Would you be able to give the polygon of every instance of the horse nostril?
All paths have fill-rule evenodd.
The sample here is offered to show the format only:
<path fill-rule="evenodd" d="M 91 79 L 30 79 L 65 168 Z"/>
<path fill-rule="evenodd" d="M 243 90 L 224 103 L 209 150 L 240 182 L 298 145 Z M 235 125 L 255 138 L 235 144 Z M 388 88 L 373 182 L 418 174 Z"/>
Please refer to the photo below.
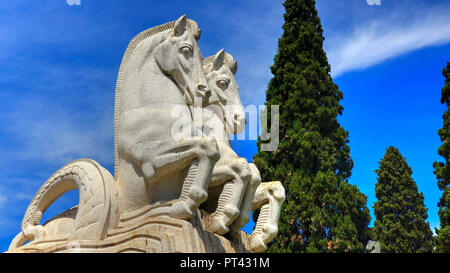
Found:
<path fill-rule="evenodd" d="M 242 123 L 243 124 L 247 124 L 247 120 L 246 117 L 244 117 L 238 114 L 235 114 L 234 116 L 234 120 Z"/>
<path fill-rule="evenodd" d="M 197 86 L 197 90 L 205 92 L 206 90 L 207 92 L 207 86 L 203 84 L 198 84 Z"/>

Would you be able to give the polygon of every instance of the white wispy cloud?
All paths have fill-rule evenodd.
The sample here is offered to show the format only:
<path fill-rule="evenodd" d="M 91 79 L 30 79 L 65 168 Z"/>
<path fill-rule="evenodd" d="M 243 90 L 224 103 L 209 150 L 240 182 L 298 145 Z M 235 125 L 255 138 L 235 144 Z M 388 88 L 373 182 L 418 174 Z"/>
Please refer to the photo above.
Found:
<path fill-rule="evenodd" d="M 14 151 L 12 156 L 20 160 L 35 159 L 39 158 L 43 162 L 67 162 L 78 157 L 90 157 L 109 164 L 113 162 L 112 141 L 112 112 L 104 115 L 99 115 L 92 121 L 83 122 L 83 117 L 74 117 L 73 112 L 67 110 L 60 107 L 52 107 L 51 111 L 46 111 L 42 109 L 43 116 L 34 116 L 31 114 L 17 116 L 14 120 L 16 122 L 10 127 L 9 131 L 13 137 L 17 138 L 22 142 L 22 146 Z M 51 105 L 52 101 L 47 101 L 47 105 Z"/>
<path fill-rule="evenodd" d="M 346 72 L 356 70 L 364 69 L 380 63 L 389 59 L 426 47 L 445 44 L 450 42 L 450 5 L 442 5 L 426 8 L 419 6 L 414 10 L 410 9 L 407 13 L 408 16 L 399 16 L 395 13 L 400 11 L 393 10 L 390 16 L 374 18 L 369 21 L 353 26 L 353 29 L 348 36 L 338 31 L 334 32 L 330 32 L 329 42 L 326 43 L 328 56 L 332 67 L 332 74 L 336 77 Z"/>
<path fill-rule="evenodd" d="M 32 75 L 38 77 L 38 81 L 30 80 L 32 87 L 15 100 L 8 111 L 0 114 L 0 132 L 20 143 L 19 147 L 4 147 L 8 153 L 10 160 L 25 160 L 39 159 L 42 163 L 65 162 L 81 157 L 90 157 L 110 165 L 113 161 L 113 146 L 112 142 L 113 128 L 113 87 L 102 83 L 114 73 L 99 69 L 86 67 L 78 71 L 72 71 L 67 67 L 55 65 L 50 68 L 40 67 L 37 63 L 33 63 L 35 69 Z M 45 72 L 40 75 L 40 70 Z M 20 90 L 14 92 L 19 94 Z"/>

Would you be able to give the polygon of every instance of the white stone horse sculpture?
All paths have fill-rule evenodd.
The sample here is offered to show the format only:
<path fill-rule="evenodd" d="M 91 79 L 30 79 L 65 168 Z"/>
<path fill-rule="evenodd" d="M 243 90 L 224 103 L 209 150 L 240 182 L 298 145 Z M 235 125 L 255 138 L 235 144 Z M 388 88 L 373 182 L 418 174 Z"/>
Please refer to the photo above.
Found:
<path fill-rule="evenodd" d="M 213 138 L 202 136 L 200 130 L 196 131 L 193 125 L 191 138 L 181 142 L 175 140 L 171 135 L 170 127 L 179 117 L 173 115 L 173 107 L 184 107 L 189 112 L 196 100 L 201 102 L 208 91 L 207 83 L 202 67 L 202 57 L 198 44 L 200 33 L 196 23 L 183 16 L 178 20 L 145 30 L 132 39 L 124 55 L 117 79 L 114 123 L 115 157 L 115 179 L 109 172 L 94 161 L 88 159 L 75 161 L 62 168 L 49 178 L 34 197 L 25 214 L 20 232 L 11 243 L 10 249 L 20 247 L 27 241 L 45 237 L 44 228 L 39 224 L 43 213 L 55 200 L 68 191 L 78 189 L 80 193 L 80 201 L 76 210 L 75 224 L 70 232 L 69 240 L 80 240 L 84 239 L 99 240 L 104 239 L 108 228 L 115 228 L 121 214 L 131 212 L 155 202 L 177 200 L 170 209 L 170 216 L 183 219 L 191 218 L 195 209 L 207 199 L 207 193 L 214 164 L 219 158 L 217 143 Z"/>
<path fill-rule="evenodd" d="M 87 159 L 76 160 L 60 169 L 45 182 L 34 197 L 26 211 L 19 234 L 11 241 L 10 250 L 14 250 L 24 245 L 27 241 L 38 243 L 25 246 L 24 251 L 64 251 L 66 242 L 83 242 L 85 249 L 103 251 L 113 244 L 115 251 L 131 249 L 141 250 L 139 239 L 151 233 L 152 238 L 159 238 L 167 244 L 159 251 L 165 251 L 173 246 L 168 236 L 178 236 L 179 240 L 174 250 L 195 251 L 199 241 L 212 242 L 207 234 L 200 232 L 196 243 L 181 242 L 199 226 L 196 219 L 190 220 L 191 226 L 185 221 L 193 217 L 197 208 L 204 202 L 203 209 L 211 213 L 202 223 L 208 231 L 221 235 L 229 231 L 234 239 L 245 239 L 245 248 L 257 252 L 263 251 L 276 234 L 281 204 L 284 200 L 284 190 L 279 182 L 262 183 L 256 166 L 239 157 L 231 148 L 228 133 L 238 133 L 245 128 L 245 113 L 239 97 L 238 88 L 234 76 L 238 65 L 230 55 L 223 51 L 202 61 L 198 41 L 200 33 L 196 23 L 183 16 L 178 20 L 149 29 L 137 35 L 130 43 L 124 55 L 117 80 L 114 124 L 115 156 L 115 177 L 93 160 Z M 40 225 L 41 218 L 46 209 L 63 194 L 72 189 L 79 189 L 80 201 L 77 206 L 50 220 L 44 226 Z M 212 118 L 218 126 L 217 134 L 205 135 L 195 122 L 193 110 L 205 106 L 212 111 Z M 242 237 L 240 230 L 249 220 L 250 210 L 262 208 L 254 232 L 249 236 Z M 187 125 L 188 133 L 184 139 L 173 138 L 173 127 L 180 119 L 179 113 L 187 113 L 183 125 Z M 215 251 L 223 251 L 222 243 L 209 245 Z M 144 250 L 158 249 L 157 243 L 150 246 L 146 240 Z M 183 232 L 165 231 L 169 227 L 183 228 Z M 137 221 L 146 222 L 149 227 L 135 227 Z M 130 230 L 130 225 L 136 229 L 131 233 L 123 235 L 123 230 Z M 153 222 L 146 218 L 163 216 Z M 226 247 L 227 251 L 236 251 L 237 247 Z"/>
<path fill-rule="evenodd" d="M 285 190 L 279 181 L 262 183 L 259 171 L 253 163 L 248 164 L 247 160 L 237 155 L 231 146 L 228 134 L 238 134 L 245 128 L 246 118 L 245 111 L 240 99 L 238 86 L 234 76 L 237 71 L 237 63 L 230 54 L 220 50 L 217 54 L 204 59 L 203 64 L 209 86 L 212 94 L 208 98 L 205 115 L 205 125 L 212 129 L 211 133 L 216 137 L 221 157 L 214 167 L 209 192 L 209 199 L 200 207 L 212 213 L 206 223 L 206 228 L 217 234 L 224 234 L 230 230 L 233 238 L 240 238 L 240 230 L 250 221 L 250 210 L 261 209 L 255 228 L 250 237 L 250 250 L 257 252 L 265 251 L 267 244 L 278 234 L 278 224 L 281 206 L 285 199 Z"/>

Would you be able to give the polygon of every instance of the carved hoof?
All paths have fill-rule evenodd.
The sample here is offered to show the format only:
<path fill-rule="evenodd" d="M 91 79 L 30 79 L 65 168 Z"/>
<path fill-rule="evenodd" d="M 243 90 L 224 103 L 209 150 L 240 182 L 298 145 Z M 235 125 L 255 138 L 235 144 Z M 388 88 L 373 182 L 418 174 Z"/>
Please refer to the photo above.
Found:
<path fill-rule="evenodd" d="M 251 237 L 249 245 L 249 249 L 253 252 L 258 253 L 267 250 L 267 246 L 265 242 L 264 241 L 263 236 L 260 234 Z"/>
<path fill-rule="evenodd" d="M 32 241 L 40 239 L 38 238 L 43 238 L 45 235 L 45 231 L 43 226 L 41 225 L 27 225 L 13 240 L 9 248 L 9 250 L 11 250 L 19 247 L 24 245 L 27 241 Z"/>
<path fill-rule="evenodd" d="M 239 215 L 240 211 L 236 208 L 231 207 L 227 207 L 226 209 L 225 207 L 224 213 L 218 214 L 214 213 L 209 216 L 208 225 L 208 230 L 216 234 L 221 235 L 225 234 L 226 233 L 230 231 L 229 227 L 232 223 Z"/>
<path fill-rule="evenodd" d="M 189 196 L 198 206 L 207 200 L 208 196 L 208 192 L 201 188 L 199 188 L 194 186 L 194 187 L 191 188 L 189 192 Z"/>
<path fill-rule="evenodd" d="M 24 237 L 31 241 L 34 240 L 36 240 L 42 237 L 44 237 L 45 234 L 44 227 L 41 225 L 30 226 L 32 225 L 28 226 L 23 230 Z"/>
<path fill-rule="evenodd" d="M 222 235 L 228 232 L 229 228 L 225 220 L 225 216 L 223 215 L 217 215 L 213 213 L 208 217 L 207 221 L 207 225 L 206 229 L 210 232 L 220 235 Z"/>
<path fill-rule="evenodd" d="M 184 201 L 177 201 L 176 203 L 172 204 L 169 215 L 173 218 L 185 220 L 191 219 L 193 217 L 193 213 L 188 204 Z"/>
<path fill-rule="evenodd" d="M 263 233 L 251 236 L 250 245 L 249 249 L 253 252 L 262 252 L 266 250 L 267 248 L 267 243 L 268 243 L 274 239 L 278 232 L 278 227 L 275 225 L 269 224 L 267 224 L 263 226 L 262 231 Z"/>
<path fill-rule="evenodd" d="M 278 231 L 278 227 L 275 225 L 267 224 L 262 228 L 263 234 L 266 234 L 266 241 L 268 242 L 270 241 L 277 235 Z"/>

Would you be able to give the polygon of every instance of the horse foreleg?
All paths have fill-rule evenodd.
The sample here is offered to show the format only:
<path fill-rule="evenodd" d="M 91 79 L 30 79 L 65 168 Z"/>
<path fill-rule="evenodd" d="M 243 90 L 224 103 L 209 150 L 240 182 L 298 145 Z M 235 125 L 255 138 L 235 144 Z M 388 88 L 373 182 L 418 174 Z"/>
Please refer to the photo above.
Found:
<path fill-rule="evenodd" d="M 232 164 L 219 166 L 214 171 L 213 176 L 220 177 L 224 179 L 228 177 L 233 177 L 227 181 L 223 181 L 224 185 L 218 200 L 217 209 L 210 215 L 209 215 L 206 221 L 206 226 L 209 231 L 221 235 L 227 233 L 231 224 L 238 216 L 240 212 L 240 208 L 246 189 L 251 177 L 247 161 L 242 158 L 234 160 Z M 221 184 L 216 182 L 213 184 Z"/>
<path fill-rule="evenodd" d="M 285 199 L 285 190 L 280 182 L 276 181 L 277 182 L 269 182 L 261 183 L 256 191 L 251 209 L 254 210 L 260 208 L 260 212 L 254 230 L 250 236 L 249 243 L 249 249 L 254 252 L 261 252 L 267 250 L 267 244 L 278 234 L 278 223 L 280 215 L 281 206 Z"/>
<path fill-rule="evenodd" d="M 181 194 L 178 200 L 172 204 L 170 211 L 170 216 L 174 218 L 183 219 L 189 219 L 194 215 L 193 211 L 199 207 L 208 197 L 207 189 L 208 189 L 214 164 L 219 158 L 218 148 L 215 139 L 203 137 L 192 141 L 187 141 L 188 149 L 180 151 L 170 152 L 156 157 L 152 160 L 152 164 L 143 163 L 143 171 L 146 172 L 145 169 L 150 169 L 149 173 L 154 172 L 158 178 L 165 173 L 175 170 L 186 164 L 190 164 L 188 172 L 182 187 Z M 186 147 L 186 144 L 182 146 Z"/>
<path fill-rule="evenodd" d="M 260 173 L 255 164 L 251 163 L 249 164 L 251 175 L 250 182 L 246 189 L 240 209 L 239 217 L 231 224 L 230 228 L 230 232 L 233 238 L 240 238 L 240 232 L 241 228 L 245 226 L 249 222 L 250 218 L 250 214 L 256 190 L 261 183 L 261 178 Z"/>

